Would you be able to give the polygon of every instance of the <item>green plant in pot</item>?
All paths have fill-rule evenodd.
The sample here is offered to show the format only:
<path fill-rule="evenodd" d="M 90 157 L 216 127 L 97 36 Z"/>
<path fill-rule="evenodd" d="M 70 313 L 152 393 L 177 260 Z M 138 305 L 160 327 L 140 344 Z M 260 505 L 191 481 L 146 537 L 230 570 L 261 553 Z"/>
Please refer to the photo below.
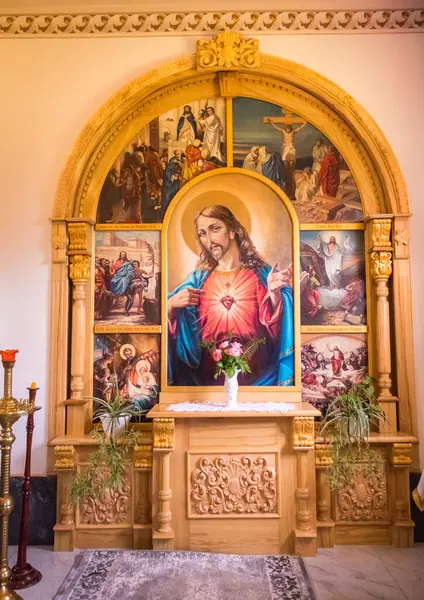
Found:
<path fill-rule="evenodd" d="M 371 378 L 367 377 L 361 383 L 355 384 L 345 393 L 332 399 L 320 424 L 320 432 L 324 439 L 331 444 L 332 462 L 328 469 L 327 477 L 330 487 L 333 491 L 352 483 L 361 470 L 368 476 L 376 475 L 380 469 L 381 461 L 380 453 L 370 450 L 369 441 L 371 431 L 378 428 L 381 422 L 388 422 L 384 411 L 378 404 L 374 394 L 374 389 Z"/>
<path fill-rule="evenodd" d="M 125 482 L 125 473 L 130 462 L 129 456 L 130 450 L 140 442 L 140 434 L 133 427 L 129 428 L 129 422 L 132 417 L 140 418 L 150 410 L 136 405 L 130 405 L 120 397 L 116 377 L 113 378 L 112 398 L 110 402 L 97 398 L 90 398 L 95 403 L 96 409 L 93 414 L 93 419 L 100 419 L 104 430 L 96 429 L 90 433 L 97 443 L 96 448 L 88 458 L 86 467 L 83 472 L 76 473 L 71 483 L 70 496 L 73 505 L 82 505 L 88 497 L 104 499 L 106 495 L 121 489 Z"/>

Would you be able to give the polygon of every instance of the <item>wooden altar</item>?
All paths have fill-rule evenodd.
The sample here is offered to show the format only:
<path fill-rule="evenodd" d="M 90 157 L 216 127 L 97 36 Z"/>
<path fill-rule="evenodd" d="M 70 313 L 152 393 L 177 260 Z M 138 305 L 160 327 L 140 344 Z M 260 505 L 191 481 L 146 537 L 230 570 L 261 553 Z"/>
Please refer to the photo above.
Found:
<path fill-rule="evenodd" d="M 166 404 L 157 404 L 148 415 L 153 418 L 154 446 L 152 484 L 152 517 L 156 524 L 153 533 L 153 548 L 248 554 L 294 553 L 306 556 L 316 555 L 317 538 L 314 463 L 314 417 L 320 413 L 308 404 L 301 403 L 286 413 L 232 412 L 198 413 L 166 411 Z"/>
<path fill-rule="evenodd" d="M 109 100 L 82 132 L 60 180 L 52 223 L 51 343 L 49 420 L 50 470 L 58 475 L 55 550 L 71 550 L 76 547 L 172 548 L 229 552 L 291 552 L 312 556 L 318 547 L 331 547 L 335 544 L 392 544 L 406 548 L 412 544 L 413 532 L 409 503 L 409 466 L 418 466 L 411 304 L 409 210 L 407 195 L 401 172 L 388 142 L 368 114 L 350 96 L 322 76 L 296 64 L 259 53 L 258 42 L 233 34 L 199 42 L 197 54 L 139 77 Z M 293 318 L 293 377 L 278 385 L 241 390 L 253 399 L 294 402 L 297 409 L 287 414 L 214 414 L 172 413 L 163 410 L 167 403 L 206 399 L 210 388 L 170 384 L 167 369 L 170 343 L 167 312 L 168 280 L 175 276 L 169 261 L 180 255 L 195 259 L 196 241 L 190 233 L 170 233 L 171 212 L 179 225 L 184 221 L 183 206 L 189 194 L 215 193 L 213 181 L 219 181 L 219 201 L 224 188 L 236 197 L 240 218 L 253 211 L 246 229 L 271 252 L 289 239 L 286 266 L 292 262 Z M 133 161 L 147 148 L 139 145 L 142 131 L 145 143 L 159 143 L 160 115 L 175 125 L 184 104 L 213 99 L 226 120 L 226 167 L 196 174 L 176 195 L 161 219 L 136 222 L 111 221 L 98 211 L 105 181 L 113 182 L 125 148 Z M 108 356 L 109 342 L 113 338 L 117 371 L 126 359 L 118 348 L 131 347 L 144 357 L 156 353 L 160 364 L 155 372 L 160 401 L 149 413 L 153 421 L 136 425 L 143 437 L 132 453 L 124 487 L 102 502 L 93 497 L 77 509 L 70 504 L 69 485 L 75 472 L 83 470 L 95 442 L 89 435 L 93 428 L 93 364 Z M 315 434 L 317 410 L 301 401 L 311 374 L 313 393 L 320 387 L 324 370 L 339 384 L 343 374 L 332 372 L 329 354 L 315 371 L 305 368 L 302 353 L 318 339 L 334 353 L 338 335 L 354 355 L 358 347 L 367 354 L 365 371 L 376 379 L 378 400 L 389 420 L 371 436 L 370 444 L 379 453 L 380 471 L 370 478 L 365 470 L 347 487 L 331 494 L 325 476 L 332 459 L 329 445 Z M 343 165 L 344 205 L 340 198 L 318 192 L 311 203 L 314 217 L 302 222 L 308 203 L 295 200 L 263 175 L 240 167 L 245 157 L 234 142 L 234 108 L 240 98 L 274 104 L 276 123 L 306 122 L 337 147 Z M 338 320 L 315 323 L 301 321 L 301 272 L 314 276 L 313 264 L 301 264 L 300 248 L 321 234 L 361 238 L 363 271 L 359 278 L 367 304 L 344 320 L 345 307 Z M 156 294 L 149 299 L 158 312 L 150 321 L 124 321 L 124 302 L 118 321 L 100 321 L 96 307 L 100 260 L 116 260 L 123 248 L 138 265 L 147 246 L 158 257 L 155 266 Z M 268 228 L 283 221 L 268 205 L 283 207 L 291 228 L 269 245 L 261 219 L 266 217 Z M 253 481 L 250 491 L 232 474 L 242 473 Z M 292 185 L 309 174 L 294 165 Z M 263 191 L 248 205 L 245 196 L 260 184 Z M 204 482 L 219 475 L 223 482 L 218 489 Z M 143 346 L 145 339 L 153 340 L 151 349 Z M 353 293 L 350 282 L 343 290 Z M 95 255 L 99 246 L 105 255 Z"/>

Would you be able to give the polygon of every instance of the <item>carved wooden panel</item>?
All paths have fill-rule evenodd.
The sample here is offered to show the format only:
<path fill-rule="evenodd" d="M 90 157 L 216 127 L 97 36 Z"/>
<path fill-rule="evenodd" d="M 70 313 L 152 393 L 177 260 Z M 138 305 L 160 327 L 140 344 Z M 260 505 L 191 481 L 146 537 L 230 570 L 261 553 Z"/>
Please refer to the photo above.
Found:
<path fill-rule="evenodd" d="M 85 500 L 79 510 L 79 519 L 80 525 L 122 525 L 132 522 L 131 507 L 131 500 L 132 488 L 130 484 L 130 478 L 128 474 L 123 479 L 121 487 L 113 491 L 106 489 L 104 497 L 98 496 L 95 492 Z M 96 485 L 100 483 L 101 474 L 99 472 L 93 479 L 94 490 Z"/>
<path fill-rule="evenodd" d="M 366 475 L 364 471 L 360 472 L 351 485 L 346 486 L 339 491 L 336 503 L 336 521 L 342 521 L 359 522 L 384 521 L 388 521 L 387 491 L 386 474 L 383 463 L 376 475 Z"/>
<path fill-rule="evenodd" d="M 188 518 L 235 517 L 247 517 L 252 516 L 279 517 L 279 502 L 277 469 L 278 453 L 251 454 L 239 453 L 209 455 L 188 453 Z"/>

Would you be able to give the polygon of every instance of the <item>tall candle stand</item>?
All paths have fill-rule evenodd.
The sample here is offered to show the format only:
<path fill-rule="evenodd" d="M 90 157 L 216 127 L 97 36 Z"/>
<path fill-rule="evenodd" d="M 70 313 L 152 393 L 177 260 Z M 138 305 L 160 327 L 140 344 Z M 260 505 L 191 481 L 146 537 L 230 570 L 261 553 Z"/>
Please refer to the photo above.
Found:
<path fill-rule="evenodd" d="M 0 421 L 1 431 L 0 436 L 1 458 L 0 491 L 0 510 L 1 532 L 0 557 L 0 600 L 22 600 L 22 598 L 11 589 L 8 582 L 11 570 L 8 566 L 8 536 L 9 516 L 13 510 L 14 505 L 10 492 L 10 468 L 11 448 L 15 438 L 12 429 L 13 424 L 25 413 L 22 404 L 12 397 L 12 371 L 15 364 L 15 357 L 18 350 L 6 350 L 0 352 L 4 369 L 4 396 L 0 401 Z"/>
<path fill-rule="evenodd" d="M 35 400 L 37 389 L 36 384 L 33 382 L 29 388 L 29 399 L 26 404 L 27 414 L 27 423 L 26 427 L 27 435 L 26 456 L 24 477 L 24 481 L 22 491 L 22 505 L 19 542 L 17 564 L 13 567 L 9 581 L 11 589 L 23 589 L 33 586 L 41 580 L 42 575 L 37 569 L 27 562 L 28 531 L 29 517 L 29 508 L 31 485 L 31 459 L 32 439 L 34 427 L 34 413 L 42 407 L 35 406 Z"/>

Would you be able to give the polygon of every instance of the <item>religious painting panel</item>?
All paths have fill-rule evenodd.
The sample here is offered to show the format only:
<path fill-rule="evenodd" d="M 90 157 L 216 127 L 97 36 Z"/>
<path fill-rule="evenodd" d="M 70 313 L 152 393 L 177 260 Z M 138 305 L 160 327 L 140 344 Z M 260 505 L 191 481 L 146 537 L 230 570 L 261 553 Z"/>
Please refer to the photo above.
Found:
<path fill-rule="evenodd" d="M 159 360 L 160 334 L 152 334 L 114 333 L 112 334 L 98 334 L 94 336 L 93 389 L 93 396 L 111 402 L 117 395 L 128 404 L 129 408 L 135 409 L 139 412 L 141 417 L 149 411 L 158 400 L 159 384 L 160 379 Z M 135 420 L 139 419 L 138 414 Z M 94 402 L 94 411 L 96 407 Z"/>
<path fill-rule="evenodd" d="M 117 158 L 107 176 L 101 191 L 97 214 L 97 223 L 160 223 L 169 204 L 179 189 L 194 178 L 210 171 L 226 165 L 225 129 L 226 125 L 226 105 L 223 97 L 194 101 L 171 110 L 152 121 L 135 136 Z"/>
<path fill-rule="evenodd" d="M 358 189 L 348 165 L 335 146 L 315 127 L 299 116 L 289 113 L 277 105 L 259 100 L 242 97 L 233 99 L 233 138 L 234 166 L 245 168 L 258 173 L 270 179 L 283 190 L 293 203 L 301 223 L 340 222 L 358 222 L 363 221 L 362 207 Z"/>
<path fill-rule="evenodd" d="M 94 304 L 95 324 L 97 328 L 104 326 L 117 326 L 134 327 L 160 324 L 160 231 L 132 231 L 102 230 L 96 231 L 95 244 L 95 285 Z"/>
<path fill-rule="evenodd" d="M 358 230 L 304 230 L 300 232 L 300 282 L 301 304 L 301 325 L 326 325 L 337 326 L 364 325 L 366 321 L 365 256 L 364 249 L 364 231 Z"/>
<path fill-rule="evenodd" d="M 212 173 L 186 192 L 175 207 L 169 222 L 167 236 L 168 249 L 179 248 L 178 252 L 169 252 L 167 264 L 168 314 L 168 384 L 178 386 L 223 385 L 223 375 L 215 379 L 215 363 L 209 350 L 201 347 L 201 341 L 223 343 L 228 336 L 244 346 L 251 340 L 264 337 L 266 341 L 249 360 L 251 373 L 239 374 L 240 385 L 289 386 L 294 384 L 294 324 L 292 274 L 294 236 L 290 214 L 282 199 L 272 186 L 260 180 L 257 176 L 230 171 Z"/>
<path fill-rule="evenodd" d="M 311 403 L 323 412 L 333 398 L 348 391 L 354 384 L 362 381 L 367 374 L 368 364 L 368 352 L 366 340 L 366 334 L 350 334 L 330 335 L 302 334 L 301 362 L 302 382 L 302 400 Z"/>

